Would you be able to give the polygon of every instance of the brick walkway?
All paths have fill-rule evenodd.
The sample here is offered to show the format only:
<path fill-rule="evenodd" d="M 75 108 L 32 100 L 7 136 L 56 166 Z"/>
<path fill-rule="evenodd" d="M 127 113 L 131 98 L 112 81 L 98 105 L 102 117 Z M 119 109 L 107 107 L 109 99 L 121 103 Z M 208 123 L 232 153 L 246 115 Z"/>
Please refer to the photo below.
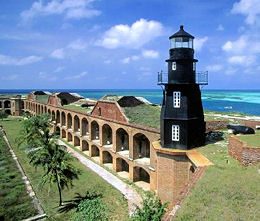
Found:
<path fill-rule="evenodd" d="M 87 167 L 97 174 L 113 186 L 121 192 L 127 200 L 128 202 L 129 213 L 130 215 L 134 212 L 136 207 L 135 205 L 140 206 L 142 201 L 142 199 L 135 189 L 129 185 L 125 183 L 117 177 L 109 172 L 105 169 L 99 165 L 93 162 L 80 154 L 65 143 L 63 141 L 59 140 L 58 139 L 58 143 L 67 147 L 68 152 L 69 152 L 80 161 L 83 165 Z"/>

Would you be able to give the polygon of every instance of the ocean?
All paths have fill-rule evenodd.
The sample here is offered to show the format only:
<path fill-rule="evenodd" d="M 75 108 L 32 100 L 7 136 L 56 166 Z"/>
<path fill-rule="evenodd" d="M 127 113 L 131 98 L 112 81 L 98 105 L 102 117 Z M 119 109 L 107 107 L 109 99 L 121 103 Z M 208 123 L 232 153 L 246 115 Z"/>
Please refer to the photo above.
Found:
<path fill-rule="evenodd" d="M 202 90 L 202 98 L 203 106 L 205 110 L 224 112 L 240 112 L 246 114 L 255 115 L 260 116 L 260 90 Z M 162 90 L 158 89 L 65 89 L 35 89 L 27 90 L 23 89 L 9 90 L 0 89 L 0 94 L 27 94 L 34 90 L 42 90 L 51 92 L 60 91 L 65 91 L 77 93 L 84 97 L 93 98 L 97 99 L 101 97 L 106 94 L 123 95 L 129 95 L 143 97 L 152 103 L 161 104 L 162 98 Z"/>

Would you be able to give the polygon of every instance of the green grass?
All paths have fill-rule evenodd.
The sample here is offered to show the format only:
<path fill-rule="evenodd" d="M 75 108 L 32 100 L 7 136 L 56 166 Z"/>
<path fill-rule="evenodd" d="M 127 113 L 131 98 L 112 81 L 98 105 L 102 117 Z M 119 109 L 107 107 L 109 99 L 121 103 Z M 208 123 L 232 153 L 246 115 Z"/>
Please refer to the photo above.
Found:
<path fill-rule="evenodd" d="M 135 124 L 144 125 L 155 128 L 160 129 L 160 117 L 161 107 L 159 106 L 155 106 L 144 104 L 142 104 L 135 107 L 126 107 L 122 108 L 125 114 L 131 123 Z"/>
<path fill-rule="evenodd" d="M 214 165 L 208 168 L 203 176 L 199 181 L 192 191 L 192 193 L 185 199 L 183 204 L 177 215 L 176 220 L 260 220 L 260 187 L 259 164 L 254 166 L 242 167 L 239 162 L 228 155 L 227 142 L 226 140 L 215 144 L 208 145 L 198 150 L 214 163 Z"/>
<path fill-rule="evenodd" d="M 63 108 L 70 110 L 75 111 L 86 114 L 88 114 L 93 110 L 90 108 L 84 108 L 80 106 L 72 104 L 67 104 L 69 105 L 64 105 Z"/>
<path fill-rule="evenodd" d="M 255 130 L 256 133 L 251 135 L 243 135 L 239 136 L 239 139 L 247 143 L 249 147 L 250 146 L 251 147 L 260 148 L 260 130 Z"/>
<path fill-rule="evenodd" d="M 1 135 L 0 136 L 0 220 L 20 220 L 31 217 L 37 215 L 37 210 L 35 209 L 31 199 L 28 194 L 24 183 L 22 179 L 22 176 L 15 163 L 10 153 L 9 148 Z"/>
<path fill-rule="evenodd" d="M 79 179 L 74 182 L 74 187 L 71 189 L 65 189 L 63 192 L 63 196 L 64 200 L 68 200 L 72 199 L 75 195 L 75 193 L 80 193 L 83 195 L 91 188 L 92 188 L 103 194 L 103 201 L 107 206 L 109 210 L 109 216 L 111 220 L 128 220 L 128 206 L 126 201 L 121 193 L 109 184 L 96 174 L 81 164 L 78 160 L 74 159 L 72 163 L 74 166 L 81 170 L 81 174 L 79 177 Z M 40 169 L 35 170 L 28 162 L 26 154 L 20 149 L 17 146 L 15 139 L 19 133 L 21 126 L 20 122 L 14 118 L 8 118 L 10 119 L 2 122 L 2 123 L 7 133 L 8 138 L 14 149 L 21 163 L 33 186 L 37 196 L 44 209 L 48 216 L 48 220 L 71 220 L 73 215 L 74 210 L 66 214 L 61 214 L 57 212 L 58 199 L 58 192 L 56 186 L 54 186 L 50 189 L 46 186 L 42 187 L 39 185 L 43 171 Z"/>

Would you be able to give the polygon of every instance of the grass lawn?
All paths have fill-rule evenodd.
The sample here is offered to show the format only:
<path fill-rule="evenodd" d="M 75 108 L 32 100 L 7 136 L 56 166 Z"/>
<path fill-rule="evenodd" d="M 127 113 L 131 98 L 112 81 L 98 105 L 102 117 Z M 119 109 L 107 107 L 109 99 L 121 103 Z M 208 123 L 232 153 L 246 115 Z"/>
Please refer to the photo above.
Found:
<path fill-rule="evenodd" d="M 22 150 L 17 147 L 15 140 L 21 128 L 20 122 L 16 119 L 10 117 L 9 119 L 2 122 L 2 124 L 7 133 L 8 138 L 14 149 L 18 158 L 30 180 L 33 186 L 37 196 L 44 209 L 48 216 L 48 220 L 71 220 L 73 215 L 73 211 L 66 214 L 60 214 L 57 212 L 58 198 L 58 192 L 56 186 L 54 186 L 50 189 L 46 186 L 42 187 L 39 185 L 43 171 L 39 169 L 35 170 L 28 162 L 27 156 Z M 74 188 L 67 190 L 66 188 L 63 192 L 63 199 L 68 200 L 72 199 L 75 195 L 75 193 L 81 193 L 83 196 L 88 189 L 93 188 L 103 194 L 103 201 L 107 206 L 110 211 L 108 215 L 109 215 L 111 220 L 128 220 L 128 206 L 126 201 L 121 193 L 109 184 L 96 174 L 82 165 L 79 161 L 75 159 L 72 164 L 81 170 L 81 174 L 79 177 L 79 179 L 74 181 Z"/>
<path fill-rule="evenodd" d="M 208 168 L 203 176 L 194 188 L 192 192 L 185 200 L 181 208 L 177 213 L 176 220 L 260 220 L 260 184 L 259 164 L 254 166 L 242 167 L 239 162 L 228 155 L 228 148 L 226 139 L 215 144 L 208 145 L 198 150 L 214 163 L 214 165 Z"/>
<path fill-rule="evenodd" d="M 260 130 L 255 130 L 256 133 L 251 135 L 243 135 L 239 136 L 239 140 L 240 139 L 245 142 L 251 147 L 253 147 L 260 148 Z"/>
<path fill-rule="evenodd" d="M 24 183 L 22 179 L 22 176 L 16 165 L 16 164 L 11 155 L 9 148 L 0 133 L 0 220 L 20 220 L 34 216 L 38 213 L 33 204 L 31 199 L 28 194 Z"/>
<path fill-rule="evenodd" d="M 63 108 L 66 109 L 74 111 L 77 111 L 81 113 L 88 114 L 93 110 L 90 108 L 84 108 L 80 106 L 72 104 L 67 104 L 69 105 L 64 105 Z"/>
<path fill-rule="evenodd" d="M 125 114 L 131 123 L 140 125 L 144 125 L 155 128 L 160 129 L 160 115 L 161 107 L 157 106 L 153 106 L 145 104 L 142 104 L 135 107 L 126 107 L 122 108 Z"/>

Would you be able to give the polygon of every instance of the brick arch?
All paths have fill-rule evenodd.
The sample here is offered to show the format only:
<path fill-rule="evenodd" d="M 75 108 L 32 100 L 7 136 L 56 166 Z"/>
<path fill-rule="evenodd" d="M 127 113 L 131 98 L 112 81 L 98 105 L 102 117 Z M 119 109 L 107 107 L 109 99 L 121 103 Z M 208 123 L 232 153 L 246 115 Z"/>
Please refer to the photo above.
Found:
<path fill-rule="evenodd" d="M 62 129 L 61 136 L 62 138 L 66 138 L 66 130 Z"/>
<path fill-rule="evenodd" d="M 73 144 L 76 148 L 76 146 L 80 146 L 80 138 L 78 136 L 74 136 L 74 140 Z"/>
<path fill-rule="evenodd" d="M 60 123 L 61 115 L 59 110 L 56 110 L 56 122 L 59 123 Z"/>
<path fill-rule="evenodd" d="M 68 142 L 72 142 L 73 140 L 73 138 L 72 133 L 68 132 L 67 140 Z"/>
<path fill-rule="evenodd" d="M 99 134 L 100 127 L 97 121 L 93 120 L 91 123 L 91 140 L 98 140 L 100 139 Z"/>
<path fill-rule="evenodd" d="M 129 173 L 129 163 L 124 159 L 120 157 L 117 157 L 116 160 L 116 172 L 118 172 L 125 171 Z"/>
<path fill-rule="evenodd" d="M 54 110 L 52 110 L 51 115 L 51 117 L 52 121 L 56 121 L 56 115 Z"/>
<path fill-rule="evenodd" d="M 67 126 L 68 130 L 70 128 L 72 128 L 72 116 L 69 112 L 67 115 Z"/>
<path fill-rule="evenodd" d="M 64 111 L 62 111 L 61 114 L 61 124 L 62 126 L 66 126 L 66 115 Z"/>
<path fill-rule="evenodd" d="M 102 164 L 107 164 L 108 163 L 112 164 L 113 162 L 113 158 L 112 154 L 108 151 L 105 151 L 105 149 L 102 153 Z"/>
<path fill-rule="evenodd" d="M 100 151 L 99 147 L 95 145 L 91 145 L 91 152 L 90 157 L 93 157 L 100 156 Z"/>
<path fill-rule="evenodd" d="M 87 118 L 85 117 L 84 116 L 81 120 L 81 128 L 82 126 L 81 130 L 82 129 L 81 133 L 82 131 L 82 136 L 86 136 L 89 132 L 89 122 Z"/>
<path fill-rule="evenodd" d="M 146 169 L 144 167 L 136 166 L 133 169 L 133 181 L 135 182 L 139 181 L 143 181 L 147 183 L 150 183 L 150 172 Z"/>
<path fill-rule="evenodd" d="M 113 144 L 113 134 L 111 126 L 108 124 L 103 124 L 102 129 L 102 145 L 109 145 Z"/>
<path fill-rule="evenodd" d="M 129 136 L 128 132 L 124 129 L 120 127 L 116 131 L 116 152 L 122 151 L 129 150 Z"/>
<path fill-rule="evenodd" d="M 149 139 L 142 133 L 136 133 L 133 137 L 133 157 L 135 161 L 135 159 L 144 158 L 150 158 L 150 145 L 151 143 Z"/>
<path fill-rule="evenodd" d="M 86 140 L 82 140 L 81 150 L 84 151 L 88 151 L 89 149 L 89 144 Z"/>
<path fill-rule="evenodd" d="M 79 115 L 74 115 L 74 119 L 73 117 L 74 123 L 74 132 L 78 132 L 80 129 L 80 120 L 78 116 Z"/>

